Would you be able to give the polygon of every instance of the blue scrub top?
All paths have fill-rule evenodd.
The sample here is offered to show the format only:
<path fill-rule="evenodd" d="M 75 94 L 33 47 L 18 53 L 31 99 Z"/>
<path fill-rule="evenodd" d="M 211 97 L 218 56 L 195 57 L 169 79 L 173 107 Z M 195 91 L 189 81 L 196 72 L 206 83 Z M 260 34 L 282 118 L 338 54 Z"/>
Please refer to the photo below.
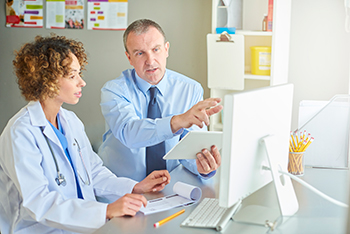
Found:
<path fill-rule="evenodd" d="M 81 191 L 80 184 L 79 186 L 77 175 L 71 159 L 68 149 L 68 143 L 66 138 L 64 134 L 64 132 L 59 119 L 58 114 L 57 117 L 58 129 L 55 127 L 48 121 L 58 138 L 61 144 L 68 159 L 73 169 L 75 175 L 76 181 L 78 198 L 84 199 Z"/>

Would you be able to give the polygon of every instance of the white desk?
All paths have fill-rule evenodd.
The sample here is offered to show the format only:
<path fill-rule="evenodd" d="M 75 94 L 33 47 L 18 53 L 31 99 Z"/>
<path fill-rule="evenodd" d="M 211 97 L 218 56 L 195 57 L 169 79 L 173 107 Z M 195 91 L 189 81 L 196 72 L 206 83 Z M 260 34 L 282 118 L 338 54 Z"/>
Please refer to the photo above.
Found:
<path fill-rule="evenodd" d="M 295 233 L 320 234 L 337 233 L 344 234 L 347 215 L 347 209 L 339 207 L 325 200 L 298 183 L 293 182 L 299 203 L 300 207 L 295 216 L 291 217 L 273 231 L 263 226 L 243 224 L 231 221 L 222 233 L 248 233 L 297 234 Z M 168 233 L 166 234 L 179 233 L 184 234 L 189 233 L 193 234 L 218 233 L 213 229 L 207 229 L 180 227 L 181 222 L 189 215 L 196 205 L 185 208 L 185 213 L 163 225 L 158 228 L 153 227 L 154 223 L 182 209 L 178 208 L 146 216 L 139 212 L 135 217 L 128 217 L 114 218 L 94 233 L 96 234 L 121 233 L 125 234 L 132 233 Z M 316 169 L 306 169 L 305 175 L 302 178 L 315 187 L 330 196 L 343 202 L 348 203 L 347 190 L 348 176 L 348 171 L 340 170 Z M 219 177 L 217 174 L 213 179 L 205 181 L 200 179 L 189 172 L 181 166 L 180 166 L 171 173 L 172 179 L 170 184 L 160 193 L 146 195 L 147 199 L 152 199 L 166 195 L 173 194 L 172 189 L 174 182 L 181 181 L 201 187 L 203 193 L 202 197 L 217 197 L 219 185 L 218 181 Z M 269 184 L 260 191 L 254 194 L 246 200 L 263 200 L 269 203 L 275 203 L 274 196 L 273 185 Z"/>
<path fill-rule="evenodd" d="M 273 233 L 293 234 L 297 233 L 320 234 L 346 234 L 347 213 L 347 209 L 338 206 L 322 198 L 293 180 L 293 183 L 299 203 L 299 209 L 295 216 L 291 217 Z M 324 169 L 306 169 L 305 175 L 302 178 L 311 185 L 333 198 L 347 204 L 349 199 L 347 194 L 348 186 L 348 170 Z"/>

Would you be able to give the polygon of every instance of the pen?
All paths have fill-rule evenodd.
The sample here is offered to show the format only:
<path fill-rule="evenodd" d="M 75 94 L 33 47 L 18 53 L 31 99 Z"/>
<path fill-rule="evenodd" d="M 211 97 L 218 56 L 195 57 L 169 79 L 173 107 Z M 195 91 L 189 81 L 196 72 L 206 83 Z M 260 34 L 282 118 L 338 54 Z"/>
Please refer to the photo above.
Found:
<path fill-rule="evenodd" d="M 178 212 L 158 222 L 154 224 L 154 227 L 158 227 L 163 224 L 169 221 L 185 212 L 185 209 L 183 209 Z"/>

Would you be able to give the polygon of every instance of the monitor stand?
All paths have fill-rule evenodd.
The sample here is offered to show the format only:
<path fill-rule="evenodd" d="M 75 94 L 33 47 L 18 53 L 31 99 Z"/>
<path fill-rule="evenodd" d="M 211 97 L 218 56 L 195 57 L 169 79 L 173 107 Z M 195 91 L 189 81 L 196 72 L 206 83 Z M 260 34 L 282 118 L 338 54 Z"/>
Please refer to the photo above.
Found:
<path fill-rule="evenodd" d="M 261 139 L 261 143 L 265 146 L 269 165 L 262 165 L 262 167 L 267 166 L 271 172 L 273 181 L 274 188 L 269 190 L 264 188 L 270 186 L 268 185 L 262 188 L 264 194 L 261 194 L 250 200 L 254 200 L 244 207 L 232 217 L 235 221 L 266 226 L 273 230 L 277 224 L 285 221 L 290 216 L 294 215 L 298 211 L 299 206 L 292 183 L 290 177 L 281 174 L 277 171 L 287 168 L 282 168 L 282 165 L 279 164 L 281 156 L 279 152 L 275 150 L 276 140 L 274 136 L 268 136 Z M 272 195 L 276 198 L 277 206 L 264 206 L 265 195 L 267 199 L 271 199 Z M 271 194 L 272 190 L 276 194 Z M 255 193 L 261 192 L 260 190 Z M 250 195 L 254 197 L 254 194 Z"/>

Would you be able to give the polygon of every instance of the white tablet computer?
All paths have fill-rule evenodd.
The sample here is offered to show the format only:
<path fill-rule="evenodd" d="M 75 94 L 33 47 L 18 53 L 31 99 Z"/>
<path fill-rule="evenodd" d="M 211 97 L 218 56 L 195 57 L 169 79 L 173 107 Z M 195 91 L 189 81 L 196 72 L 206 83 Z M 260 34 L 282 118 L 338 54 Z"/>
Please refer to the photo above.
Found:
<path fill-rule="evenodd" d="M 209 151 L 212 145 L 216 145 L 219 150 L 222 148 L 222 132 L 218 131 L 191 131 L 186 135 L 162 158 L 166 160 L 169 159 L 197 159 L 196 154 L 206 147 Z"/>

